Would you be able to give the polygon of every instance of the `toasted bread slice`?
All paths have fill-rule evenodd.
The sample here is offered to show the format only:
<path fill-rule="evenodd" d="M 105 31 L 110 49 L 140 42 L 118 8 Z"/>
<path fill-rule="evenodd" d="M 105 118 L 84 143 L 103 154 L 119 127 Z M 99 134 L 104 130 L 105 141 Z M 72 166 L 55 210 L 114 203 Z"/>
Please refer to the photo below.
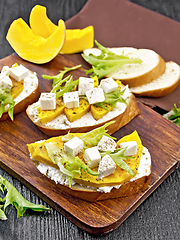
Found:
<path fill-rule="evenodd" d="M 88 201 L 92 202 L 113 198 L 126 197 L 143 191 L 148 188 L 149 183 L 150 184 L 152 172 L 152 166 L 151 157 L 149 152 L 147 148 L 143 147 L 143 150 L 139 166 L 138 168 L 138 172 L 135 177 L 131 178 L 129 181 L 119 185 L 108 187 L 95 188 L 87 187 L 83 185 L 76 184 L 71 186 L 71 189 L 69 186 L 61 184 L 61 182 L 63 178 L 60 174 L 58 169 L 39 162 L 35 161 L 35 164 L 40 172 L 45 175 L 49 178 L 57 183 L 57 188 L 58 186 L 59 190 L 64 192 L 72 196 Z"/>
<path fill-rule="evenodd" d="M 64 113 L 60 115 L 53 120 L 49 122 L 44 124 L 40 122 L 39 117 L 38 119 L 37 107 L 39 104 L 38 102 L 28 106 L 29 107 L 25 110 L 28 116 L 31 120 L 41 131 L 50 136 L 57 136 L 61 135 L 66 134 L 70 131 L 73 133 L 79 132 L 80 133 L 87 132 L 103 125 L 107 122 L 111 121 L 115 121 L 113 125 L 108 126 L 108 133 L 111 134 L 115 132 L 122 127 L 128 123 L 135 117 L 140 113 L 139 110 L 135 96 L 134 96 L 131 92 L 129 96 L 126 100 L 128 104 L 120 103 L 113 111 L 109 111 L 106 115 L 98 120 L 95 120 L 92 115 L 90 111 L 84 115 L 84 116 L 77 120 L 73 122 L 68 121 L 67 117 Z"/>
<path fill-rule="evenodd" d="M 179 84 L 180 80 L 180 66 L 174 62 L 172 61 L 166 63 L 166 69 L 164 73 L 160 76 L 149 83 L 141 85 L 142 86 L 134 87 L 130 88 L 130 89 L 135 95 L 139 96 L 158 97 L 162 97 L 170 93 L 176 89 Z"/>
<path fill-rule="evenodd" d="M 18 96 L 14 98 L 15 104 L 13 114 L 14 115 L 23 111 L 31 104 L 34 102 L 36 102 L 39 97 L 39 81 L 37 77 L 36 73 L 29 71 L 29 75 L 28 76 L 24 78 L 23 90 L 22 91 Z M 5 108 L 6 112 L 5 111 L 0 119 L 0 121 L 3 121 L 9 118 L 8 111 L 9 107 L 7 104 Z"/>

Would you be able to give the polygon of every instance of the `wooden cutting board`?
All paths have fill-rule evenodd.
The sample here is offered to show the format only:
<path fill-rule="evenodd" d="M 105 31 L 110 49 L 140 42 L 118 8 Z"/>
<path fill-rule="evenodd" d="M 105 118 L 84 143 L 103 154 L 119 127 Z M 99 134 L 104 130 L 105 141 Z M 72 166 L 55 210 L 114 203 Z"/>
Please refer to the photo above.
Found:
<path fill-rule="evenodd" d="M 92 234 L 104 234 L 113 230 L 119 226 L 153 191 L 179 166 L 180 147 L 179 149 L 180 128 L 166 120 L 159 114 L 141 103 L 138 103 L 141 113 L 126 126 L 121 129 L 113 135 L 119 139 L 119 138 L 136 130 L 139 134 L 144 146 L 149 149 L 152 159 L 152 180 L 150 186 L 145 192 L 128 197 L 101 201 L 96 203 L 90 203 L 67 195 L 61 191 L 59 187 L 55 183 L 44 176 L 38 171 L 30 159 L 28 150 L 26 144 L 40 140 L 50 138 L 44 134 L 30 121 L 25 112 L 20 113 L 14 117 L 14 121 L 8 120 L 0 123 L 0 166 L 24 184 L 53 207 L 82 229 Z M 52 82 L 42 78 L 42 74 L 54 75 L 64 68 L 74 66 L 74 63 L 60 55 L 48 64 L 40 65 L 32 64 L 24 61 L 15 54 L 0 60 L 0 70 L 5 65 L 11 66 L 16 62 L 25 66 L 31 70 L 36 72 L 40 82 L 40 91 L 50 91 Z M 73 72 L 74 80 L 81 76 L 86 76 L 83 68 Z"/>

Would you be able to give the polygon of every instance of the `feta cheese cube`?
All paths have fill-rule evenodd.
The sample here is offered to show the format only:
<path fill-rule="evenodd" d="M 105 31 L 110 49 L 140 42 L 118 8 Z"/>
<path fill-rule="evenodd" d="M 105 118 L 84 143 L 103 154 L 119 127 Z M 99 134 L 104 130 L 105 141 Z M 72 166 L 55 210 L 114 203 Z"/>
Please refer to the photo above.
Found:
<path fill-rule="evenodd" d="M 135 141 L 131 141 L 129 142 L 124 142 L 119 144 L 119 147 L 122 148 L 126 148 L 125 152 L 124 153 L 125 156 L 132 156 L 137 154 L 137 142 Z"/>
<path fill-rule="evenodd" d="M 73 138 L 67 142 L 65 143 L 64 144 L 64 150 L 71 154 L 71 155 L 76 156 L 81 152 L 82 152 L 84 144 L 84 142 L 80 139 L 77 137 L 75 137 Z"/>
<path fill-rule="evenodd" d="M 29 75 L 29 70 L 25 67 L 23 65 L 19 65 L 16 67 L 9 68 L 9 72 L 10 76 L 16 80 L 16 81 L 20 81 L 22 80 Z"/>
<path fill-rule="evenodd" d="M 4 77 L 9 76 L 9 67 L 7 66 L 3 66 L 2 70 L 0 74 L 0 79 L 1 81 Z"/>
<path fill-rule="evenodd" d="M 115 141 L 111 138 L 105 135 L 103 135 L 103 136 L 99 142 L 97 146 L 99 151 L 114 151 L 116 149 L 117 145 Z"/>
<path fill-rule="evenodd" d="M 91 89 L 94 88 L 94 80 L 90 78 L 80 77 L 79 80 L 79 84 L 78 89 L 79 95 L 84 95 L 87 93 L 85 92 Z"/>
<path fill-rule="evenodd" d="M 103 89 L 99 87 L 100 88 L 94 88 L 87 91 L 86 93 L 87 99 L 88 97 L 89 104 L 94 104 L 99 102 L 103 102 L 105 99 Z"/>
<path fill-rule="evenodd" d="M 13 86 L 11 79 L 7 76 L 4 77 L 4 78 L 0 80 L 0 88 L 7 89 L 11 89 Z"/>
<path fill-rule="evenodd" d="M 56 94 L 54 93 L 41 93 L 39 100 L 40 104 L 41 110 L 52 110 L 56 109 Z"/>
<path fill-rule="evenodd" d="M 114 79 L 110 77 L 111 78 L 106 78 L 101 80 L 100 85 L 100 86 L 103 90 L 105 93 L 109 93 L 117 89 L 118 87 L 118 85 Z"/>
<path fill-rule="evenodd" d="M 110 175 L 113 174 L 116 168 L 116 165 L 112 158 L 108 155 L 105 155 L 101 160 L 99 164 L 98 171 L 101 174 L 97 176 L 97 179 L 101 179 L 101 180 L 105 177 Z"/>
<path fill-rule="evenodd" d="M 86 149 L 84 153 L 84 157 L 83 155 L 85 161 L 90 168 L 92 168 L 97 167 L 101 159 L 101 156 L 99 152 L 97 147 L 92 147 L 87 149 Z"/>
<path fill-rule="evenodd" d="M 73 91 L 75 92 L 68 92 L 63 94 L 63 99 L 64 103 L 67 108 L 78 108 L 79 106 L 79 98 L 78 91 Z"/>

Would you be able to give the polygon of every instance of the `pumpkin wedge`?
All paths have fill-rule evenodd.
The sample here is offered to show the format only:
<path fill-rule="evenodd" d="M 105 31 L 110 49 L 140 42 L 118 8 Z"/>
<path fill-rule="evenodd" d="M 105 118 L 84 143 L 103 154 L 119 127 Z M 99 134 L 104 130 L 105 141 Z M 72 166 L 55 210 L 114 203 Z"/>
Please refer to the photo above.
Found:
<path fill-rule="evenodd" d="M 6 38 L 10 44 L 11 46 L 19 56 L 25 60 L 38 64 L 41 64 L 46 63 L 52 60 L 58 54 L 62 47 L 64 43 L 65 39 L 65 30 L 66 30 L 64 21 L 59 19 L 58 26 L 54 32 L 47 38 L 45 38 L 35 35 L 32 30 L 22 18 L 18 19 L 13 21 L 8 31 Z"/>
<path fill-rule="evenodd" d="M 81 52 L 85 49 L 94 47 L 94 30 L 93 26 L 88 26 L 88 27 L 81 29 L 66 29 L 66 39 L 64 44 L 61 50 L 60 49 L 60 53 L 65 54 L 71 54 Z M 46 7 L 40 5 L 36 5 L 31 11 L 29 20 L 30 26 L 33 32 L 38 36 L 45 37 L 43 38 L 48 38 L 57 28 L 57 26 L 48 18 L 47 13 Z"/>

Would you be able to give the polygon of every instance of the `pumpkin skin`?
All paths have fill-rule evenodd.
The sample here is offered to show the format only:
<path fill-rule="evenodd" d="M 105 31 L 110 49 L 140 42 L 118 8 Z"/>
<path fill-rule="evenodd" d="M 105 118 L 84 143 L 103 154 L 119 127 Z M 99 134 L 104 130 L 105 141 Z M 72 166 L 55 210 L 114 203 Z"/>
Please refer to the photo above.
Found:
<path fill-rule="evenodd" d="M 81 52 L 85 49 L 94 47 L 94 30 L 93 26 L 89 26 L 82 29 L 66 29 L 66 39 L 64 44 L 61 50 L 60 49 L 60 53 L 65 54 L 71 54 Z M 36 5 L 31 11 L 29 20 L 31 29 L 37 35 L 42 37 L 47 38 L 57 29 L 57 26 L 48 18 L 46 9 L 45 7 L 40 5 Z"/>
<path fill-rule="evenodd" d="M 38 64 L 43 64 L 48 62 L 55 58 L 61 49 L 64 43 L 65 39 L 65 33 L 66 29 L 65 24 L 63 20 L 59 20 L 57 29 L 47 38 L 44 38 L 40 36 L 35 35 L 32 30 L 22 18 L 18 19 L 13 21 L 8 31 L 6 38 L 11 46 L 20 57 L 25 60 Z"/>

